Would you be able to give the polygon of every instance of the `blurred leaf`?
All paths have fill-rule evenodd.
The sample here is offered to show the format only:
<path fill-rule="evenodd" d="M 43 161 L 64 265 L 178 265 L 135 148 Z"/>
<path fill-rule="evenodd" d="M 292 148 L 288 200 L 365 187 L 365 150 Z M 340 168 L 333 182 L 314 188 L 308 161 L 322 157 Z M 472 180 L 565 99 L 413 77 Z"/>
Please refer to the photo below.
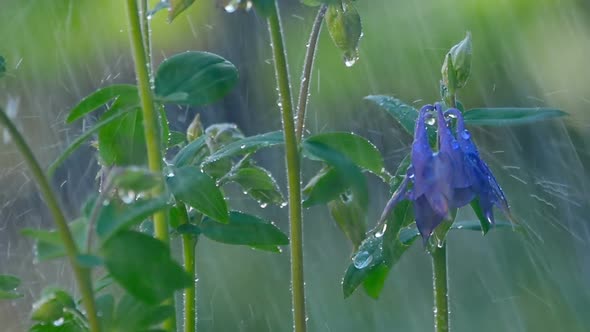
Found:
<path fill-rule="evenodd" d="M 143 165 L 147 163 L 147 153 L 143 122 L 143 116 L 140 109 L 137 109 L 124 115 L 113 122 L 108 124 L 100 129 L 98 133 L 98 149 L 101 163 L 105 166 L 120 166 Z M 110 110 L 103 115 L 103 119 L 131 105 L 118 104 L 113 106 Z"/>
<path fill-rule="evenodd" d="M 165 60 L 158 69 L 155 79 L 155 95 L 163 102 L 168 102 L 196 106 L 208 104 L 218 100 L 225 96 L 234 86 L 237 82 L 238 78 L 238 72 L 234 65 L 218 55 L 206 52 L 187 52 L 175 55 Z M 182 1 L 178 3 L 187 3 L 187 1 Z"/>
<path fill-rule="evenodd" d="M 96 231 L 102 241 L 106 241 L 117 232 L 127 229 L 138 224 L 156 212 L 164 209 L 168 207 L 168 199 L 165 195 L 151 199 L 143 199 L 135 200 L 127 204 L 119 200 L 115 199 L 107 201 L 103 204 L 98 216 L 96 224 Z"/>
<path fill-rule="evenodd" d="M 342 179 L 338 171 L 332 167 L 324 167 L 314 176 L 302 190 L 305 197 L 303 203 L 303 208 L 308 208 L 315 205 L 321 204 L 325 204 L 333 200 L 338 198 L 339 195 L 346 191 L 350 184 L 346 179 Z"/>
<path fill-rule="evenodd" d="M 362 206 L 366 206 L 368 203 L 368 195 L 361 194 L 360 193 L 367 193 L 367 184 L 366 179 L 359 168 L 344 154 L 337 150 L 323 143 L 312 140 L 305 140 L 302 145 L 304 156 L 314 160 L 322 160 L 332 167 L 337 174 L 338 178 L 347 182 L 348 186 L 359 193 L 359 202 Z"/>
<path fill-rule="evenodd" d="M 48 167 L 47 172 L 48 176 L 51 177 L 55 171 L 65 160 L 68 157 L 74 152 L 89 138 L 104 127 L 118 120 L 122 117 L 126 115 L 134 109 L 132 108 L 127 108 L 119 112 L 102 118 L 92 127 L 86 131 L 72 142 L 51 165 Z"/>
<path fill-rule="evenodd" d="M 12 299 L 19 298 L 23 296 L 23 294 L 16 292 L 16 288 L 20 285 L 21 281 L 20 279 L 14 276 L 10 275 L 0 275 L 0 299 Z"/>
<path fill-rule="evenodd" d="M 276 131 L 248 137 L 229 144 L 222 147 L 214 153 L 205 159 L 204 163 L 210 163 L 225 158 L 227 158 L 254 152 L 262 148 L 283 144 L 284 140 L 282 131 Z"/>
<path fill-rule="evenodd" d="M 318 134 L 306 138 L 303 144 L 304 148 L 309 143 L 320 143 L 344 155 L 345 156 L 359 167 L 370 171 L 377 175 L 381 175 L 384 170 L 384 162 L 380 152 L 371 142 L 364 138 L 355 134 L 343 132 L 332 132 L 328 133 Z"/>
<path fill-rule="evenodd" d="M 31 315 L 31 320 L 48 323 L 52 323 L 57 320 L 64 317 L 64 309 L 76 309 L 75 303 L 70 294 L 63 290 L 59 289 L 44 290 L 43 297 L 34 303 Z"/>
<path fill-rule="evenodd" d="M 494 126 L 501 126 L 518 125 L 532 123 L 560 117 L 568 115 L 567 113 L 557 109 L 545 108 L 475 108 L 467 111 L 463 114 L 465 123 L 471 125 Z"/>
<path fill-rule="evenodd" d="M 152 305 L 141 302 L 126 293 L 118 303 L 110 321 L 105 321 L 108 324 L 102 328 L 106 331 L 136 331 L 140 332 L 157 331 L 150 329 L 162 322 L 173 314 L 173 309 L 171 306 L 158 304 Z"/>
<path fill-rule="evenodd" d="M 199 227 L 202 234 L 212 240 L 228 244 L 238 245 L 261 246 L 268 246 L 287 245 L 289 241 L 287 236 L 271 223 L 256 216 L 236 211 L 230 213 L 229 223 L 225 224 L 218 223 L 206 217 Z"/>
<path fill-rule="evenodd" d="M 168 143 L 168 148 L 171 148 L 176 146 L 180 146 L 184 145 L 186 141 L 186 137 L 185 133 L 177 131 L 170 131 L 170 135 Z"/>
<path fill-rule="evenodd" d="M 83 117 L 87 114 L 95 110 L 104 105 L 113 99 L 121 96 L 126 99 L 132 99 L 134 98 L 138 100 L 138 91 L 136 85 L 122 84 L 117 84 L 98 89 L 83 99 L 71 110 L 66 120 L 67 123 L 71 123 Z"/>
<path fill-rule="evenodd" d="M 358 248 L 365 236 L 367 223 L 367 214 L 368 206 L 363 206 L 359 201 L 359 194 L 353 191 L 349 191 L 339 195 L 337 199 L 328 202 L 327 206 L 332 218 L 348 239 L 352 242 L 354 249 Z"/>
<path fill-rule="evenodd" d="M 275 5 L 275 0 L 251 0 L 256 10 L 261 16 L 266 17 L 270 16 L 273 12 L 274 10 L 273 6 Z"/>
<path fill-rule="evenodd" d="M 175 198 L 185 203 L 200 212 L 222 223 L 227 223 L 229 218 L 227 205 L 223 195 L 213 179 L 198 168 L 194 166 L 188 166 L 176 169 L 171 174 L 167 176 L 166 181 Z"/>
<path fill-rule="evenodd" d="M 255 166 L 251 166 L 238 169 L 238 170 L 228 179 L 237 183 L 243 188 L 245 192 L 260 203 L 267 204 L 281 204 L 284 202 L 284 198 L 276 181 L 270 172 L 261 167 Z"/>
<path fill-rule="evenodd" d="M 194 163 L 199 163 L 204 155 L 202 150 L 205 146 L 206 138 L 205 136 L 201 136 L 187 145 L 178 152 L 172 161 L 172 165 L 179 168 L 181 167 L 190 165 Z"/>
<path fill-rule="evenodd" d="M 4 57 L 0 55 L 0 78 L 3 77 L 6 71 L 6 62 Z"/>
<path fill-rule="evenodd" d="M 104 294 L 96 298 L 96 305 L 98 317 L 100 321 L 101 327 L 104 331 L 114 331 L 115 329 L 113 325 L 115 310 L 115 300 L 112 294 Z"/>
<path fill-rule="evenodd" d="M 172 22 L 178 15 L 187 9 L 193 4 L 195 0 L 165 0 L 169 5 L 168 22 Z"/>
<path fill-rule="evenodd" d="M 133 166 L 119 169 L 113 181 L 114 186 L 118 189 L 128 190 L 136 192 L 136 193 L 148 191 L 159 185 L 163 184 L 163 179 L 161 175 L 152 172 L 145 168 Z"/>
<path fill-rule="evenodd" d="M 198 236 L 202 233 L 201 228 L 194 224 L 186 223 L 180 225 L 176 227 L 176 231 L 180 234 L 186 234 Z"/>
<path fill-rule="evenodd" d="M 132 295 L 138 299 L 147 303 L 156 304 L 172 296 L 175 290 L 185 288 L 193 282 L 192 277 L 187 274 L 182 267 L 175 262 L 171 257 L 168 246 L 156 239 L 142 233 L 130 231 L 122 231 L 105 242 L 101 251 L 107 268 L 113 278 Z"/>
<path fill-rule="evenodd" d="M 21 233 L 26 236 L 36 240 L 35 249 L 35 258 L 37 262 L 39 262 L 62 257 L 66 255 L 61 238 L 56 230 L 51 230 L 51 231 L 27 228 L 22 230 Z M 86 246 L 87 222 L 85 219 L 80 218 L 70 223 L 69 226 L 78 248 L 82 248 Z"/>

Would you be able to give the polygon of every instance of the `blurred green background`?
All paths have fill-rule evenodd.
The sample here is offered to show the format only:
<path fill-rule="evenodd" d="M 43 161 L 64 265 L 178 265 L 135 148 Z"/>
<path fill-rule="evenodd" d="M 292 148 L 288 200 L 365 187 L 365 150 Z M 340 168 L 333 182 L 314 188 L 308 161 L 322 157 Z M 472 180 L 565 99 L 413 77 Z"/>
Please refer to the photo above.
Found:
<path fill-rule="evenodd" d="M 362 99 L 369 94 L 391 94 L 417 106 L 437 100 L 440 69 L 445 52 L 469 30 L 473 35 L 474 59 L 471 80 L 459 97 L 467 107 L 536 106 L 558 107 L 570 113 L 568 119 L 512 128 L 474 128 L 474 136 L 510 200 L 514 215 L 528 232 L 528 236 L 500 229 L 484 237 L 474 232 L 451 233 L 449 249 L 452 323 L 454 331 L 590 331 L 590 228 L 588 224 L 590 151 L 590 3 L 586 0 L 358 0 L 357 4 L 365 27 L 357 65 L 346 69 L 326 30 L 322 32 L 312 86 L 307 129 L 314 133 L 332 130 L 353 131 L 371 139 L 383 152 L 389 169 L 394 170 L 409 148 L 410 140 L 387 115 Z M 89 123 L 65 126 L 64 120 L 69 108 L 95 89 L 116 82 L 134 82 L 123 3 L 117 0 L 2 0 L 0 6 L 0 52 L 7 60 L 8 74 L 0 82 L 0 105 L 16 112 L 17 122 L 44 165 L 50 163 Z M 344 301 L 339 281 L 350 261 L 351 248 L 322 207 L 306 210 L 304 228 L 307 299 L 310 331 L 427 331 L 432 329 L 432 301 L 429 258 L 418 243 L 408 252 L 390 274 L 381 298 L 375 302 L 360 291 Z M 280 129 L 269 42 L 265 21 L 254 13 L 225 14 L 222 2 L 200 0 L 170 26 L 162 12 L 153 19 L 154 62 L 183 50 L 205 50 L 221 54 L 240 69 L 240 84 L 225 100 L 199 109 L 173 108 L 167 110 L 173 127 L 183 131 L 197 111 L 206 124 L 235 121 L 247 135 Z M 204 331 L 291 331 L 288 250 L 279 255 L 216 244 L 203 238 L 197 249 L 199 330 Z M 0 135 L 0 272 L 23 276 L 24 299 L 0 303 L 1 331 L 25 331 L 31 305 L 43 286 L 54 284 L 73 288 L 68 267 L 62 262 L 33 264 L 32 243 L 18 233 L 23 227 L 51 227 L 52 223 L 20 157 L 7 139 Z M 96 164 L 90 146 L 73 155 L 53 180 L 71 217 L 76 217 L 81 202 L 96 189 Z M 287 42 L 292 82 L 297 92 L 306 43 L 315 11 L 292 0 L 280 1 Z M 231 202 L 235 207 L 255 211 L 275 220 L 283 230 L 288 230 L 285 209 L 261 208 L 239 195 Z M 372 178 L 370 224 L 376 219 L 387 199 L 387 188 Z M 277 174 L 284 189 L 280 149 L 257 157 Z M 313 169 L 306 167 L 307 180 Z"/>

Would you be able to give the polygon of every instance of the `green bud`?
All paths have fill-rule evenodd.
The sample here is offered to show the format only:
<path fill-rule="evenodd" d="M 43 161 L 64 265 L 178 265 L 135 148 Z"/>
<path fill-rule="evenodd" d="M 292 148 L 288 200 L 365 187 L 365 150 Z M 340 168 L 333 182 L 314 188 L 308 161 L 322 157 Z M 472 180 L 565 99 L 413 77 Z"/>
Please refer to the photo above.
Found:
<path fill-rule="evenodd" d="M 204 130 L 202 124 L 200 120 L 200 115 L 201 114 L 197 113 L 194 118 L 193 120 L 187 129 L 186 134 L 187 141 L 190 143 L 198 138 L 203 135 Z"/>
<path fill-rule="evenodd" d="M 343 52 L 344 62 L 347 67 L 351 67 L 358 59 L 358 44 L 363 34 L 362 29 L 361 19 L 356 9 L 350 0 L 343 0 L 342 2 L 329 4 L 325 17 L 330 35 L 335 45 Z"/>
<path fill-rule="evenodd" d="M 466 37 L 460 42 L 451 48 L 444 61 L 441 71 L 443 79 L 443 83 L 451 93 L 458 89 L 464 87 L 467 82 L 470 75 L 472 55 L 472 50 L 471 33 L 467 32 Z"/>
<path fill-rule="evenodd" d="M 244 136 L 240 129 L 233 123 L 220 123 L 209 126 L 205 131 L 206 137 L 206 142 L 211 153 L 213 153 L 223 146 L 233 142 L 244 138 Z"/>

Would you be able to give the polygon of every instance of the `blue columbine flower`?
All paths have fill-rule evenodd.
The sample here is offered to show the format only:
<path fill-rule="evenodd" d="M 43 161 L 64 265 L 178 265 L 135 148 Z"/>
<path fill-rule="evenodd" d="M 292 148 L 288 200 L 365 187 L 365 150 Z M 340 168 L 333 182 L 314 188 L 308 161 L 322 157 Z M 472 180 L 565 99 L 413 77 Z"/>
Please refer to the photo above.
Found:
<path fill-rule="evenodd" d="M 465 127 L 461 112 L 453 108 L 443 112 L 442 104 L 426 105 L 420 111 L 416 124 L 411 154 L 411 165 L 408 169 L 406 178 L 390 199 L 380 220 L 384 221 L 397 203 L 406 198 L 413 202 L 416 225 L 425 243 L 436 228 L 443 220 L 448 219 L 450 210 L 464 206 L 477 199 L 483 214 L 490 224 L 494 224 L 493 207 L 496 206 L 509 216 L 509 209 L 505 196 L 486 163 L 480 157 L 477 149 L 471 138 L 469 131 Z M 434 152 L 428 140 L 426 122 L 435 115 L 437 120 L 437 139 L 438 151 Z M 445 115 L 456 118 L 456 137 L 452 132 L 450 123 L 446 120 Z"/>

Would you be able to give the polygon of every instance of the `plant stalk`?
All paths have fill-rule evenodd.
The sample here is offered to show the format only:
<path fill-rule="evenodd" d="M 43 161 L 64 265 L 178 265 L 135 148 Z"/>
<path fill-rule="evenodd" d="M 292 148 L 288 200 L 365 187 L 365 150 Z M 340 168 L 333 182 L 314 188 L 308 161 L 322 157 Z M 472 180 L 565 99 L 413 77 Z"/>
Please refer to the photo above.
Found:
<path fill-rule="evenodd" d="M 323 21 L 327 8 L 327 4 L 322 4 L 314 21 L 307 46 L 307 51 L 305 57 L 300 89 L 296 117 L 297 121 L 296 132 L 296 138 L 300 141 L 303 135 L 303 131 L 305 124 L 306 111 L 309 99 L 309 91 L 312 75 L 312 71 L 320 33 Z"/>
<path fill-rule="evenodd" d="M 291 94 L 291 90 L 282 30 L 277 1 L 275 0 L 268 21 L 271 40 L 277 85 L 279 93 L 283 129 L 285 141 L 287 180 L 288 184 L 288 198 L 290 227 L 292 300 L 295 332 L 306 332 L 306 320 L 304 286 L 303 255 L 301 189 L 300 158 L 294 124 Z"/>
<path fill-rule="evenodd" d="M 82 267 L 78 264 L 77 259 L 79 252 L 63 212 L 45 174 L 31 151 L 24 138 L 19 132 L 15 126 L 2 109 L 0 109 L 0 124 L 6 127 L 32 173 L 54 220 L 60 237 L 65 249 L 82 297 L 82 302 L 86 311 L 86 315 L 91 332 L 101 332 L 100 324 L 98 319 L 91 277 L 90 270 Z"/>
<path fill-rule="evenodd" d="M 184 332 L 196 332 L 196 281 L 195 255 L 197 238 L 190 234 L 182 234 L 182 240 L 183 260 L 185 271 L 193 278 L 193 282 L 189 287 L 185 288 L 184 299 Z M 178 207 L 181 212 L 181 219 L 179 224 L 187 224 L 189 220 L 185 204 L 178 202 Z"/>
<path fill-rule="evenodd" d="M 446 332 L 450 331 L 449 309 L 448 294 L 447 262 L 446 249 L 446 243 L 441 246 L 436 246 L 434 250 L 431 252 L 433 271 L 433 281 L 434 303 L 434 312 L 435 332 Z"/>
<path fill-rule="evenodd" d="M 162 156 L 160 148 L 158 124 L 157 123 L 157 114 L 155 110 L 150 81 L 149 65 L 145 49 L 137 0 L 127 0 L 127 10 L 130 33 L 130 39 L 133 56 L 141 106 L 143 114 L 144 128 L 148 158 L 148 166 L 151 171 L 158 174 L 162 172 Z M 165 212 L 161 211 L 153 214 L 155 237 L 165 243 L 169 244 L 169 238 L 167 220 Z M 176 324 L 175 317 L 173 316 L 165 321 L 163 325 L 166 331 L 176 331 Z M 153 190 L 153 195 L 156 196 L 162 193 L 163 187 L 159 186 Z M 174 302 L 171 298 L 166 302 L 174 307 Z"/>

